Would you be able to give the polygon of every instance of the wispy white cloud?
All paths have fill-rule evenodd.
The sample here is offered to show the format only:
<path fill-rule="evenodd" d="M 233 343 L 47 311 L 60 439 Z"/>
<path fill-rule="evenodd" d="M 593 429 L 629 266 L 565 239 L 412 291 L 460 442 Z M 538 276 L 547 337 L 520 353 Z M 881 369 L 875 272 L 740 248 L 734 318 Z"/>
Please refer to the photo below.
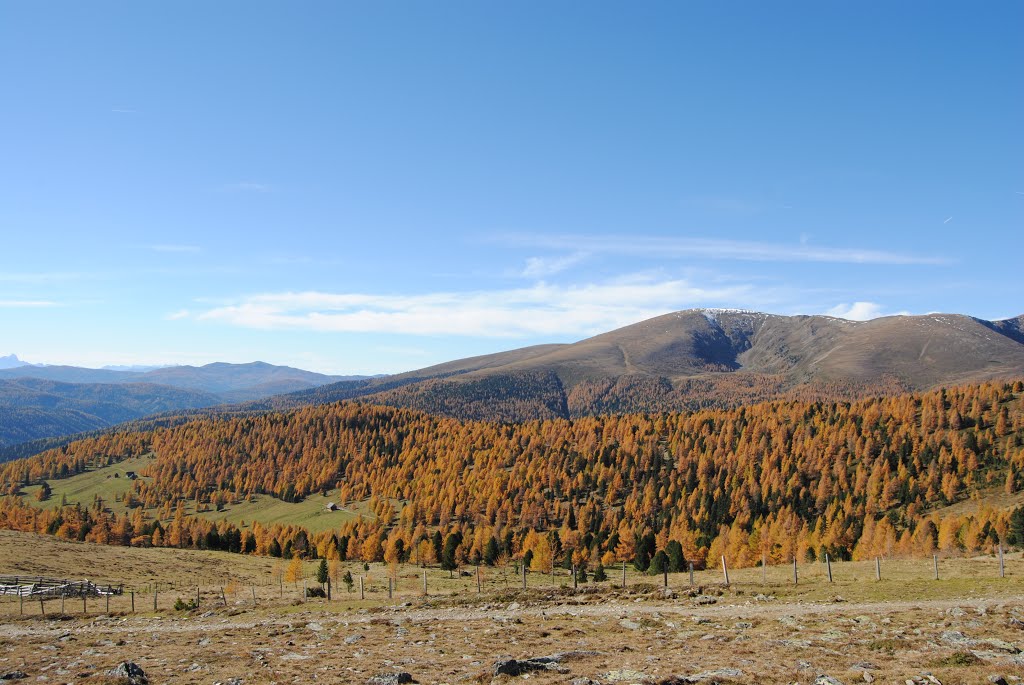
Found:
<path fill-rule="evenodd" d="M 138 111 L 133 109 L 119 108 L 112 108 L 110 111 L 113 113 L 129 114 L 133 114 Z"/>
<path fill-rule="evenodd" d="M 559 273 L 572 267 L 586 259 L 588 255 L 582 252 L 579 252 L 560 257 L 531 257 L 527 259 L 526 264 L 520 275 L 527 278 L 541 278 Z"/>
<path fill-rule="evenodd" d="M 199 253 L 203 248 L 194 245 L 180 244 L 155 244 L 146 246 L 149 249 L 157 252 L 174 253 Z"/>
<path fill-rule="evenodd" d="M 675 310 L 711 304 L 722 306 L 767 302 L 771 295 L 764 290 L 741 284 L 704 288 L 682 279 L 659 279 L 646 276 L 635 276 L 604 283 L 575 286 L 559 286 L 542 283 L 527 288 L 466 292 L 444 292 L 410 295 L 392 295 L 357 293 L 293 292 L 258 294 L 199 313 L 197 319 L 220 322 L 247 328 L 422 335 L 451 335 L 481 337 L 515 337 L 569 335 L 590 335 Z"/>
<path fill-rule="evenodd" d="M 42 308 L 59 306 L 59 303 L 53 301 L 43 300 L 0 300 L 0 308 Z"/>
<path fill-rule="evenodd" d="M 662 258 L 697 257 L 711 259 L 771 262 L 810 262 L 897 265 L 949 265 L 953 260 L 940 256 L 908 254 L 861 248 L 816 246 L 803 241 L 791 244 L 699 238 L 650 236 L 509 234 L 498 238 L 500 242 L 521 247 L 561 250 L 574 250 L 585 244 L 587 252 Z"/>
<path fill-rule="evenodd" d="M 827 315 L 855 321 L 864 321 L 877 318 L 884 316 L 901 315 L 909 315 L 908 311 L 890 312 L 885 312 L 882 305 L 873 302 L 863 301 L 858 301 L 851 303 L 842 303 L 837 305 L 826 311 Z"/>
<path fill-rule="evenodd" d="M 186 309 L 182 309 L 168 314 L 164 317 L 167 320 L 178 320 L 188 318 L 190 314 L 189 310 Z"/>

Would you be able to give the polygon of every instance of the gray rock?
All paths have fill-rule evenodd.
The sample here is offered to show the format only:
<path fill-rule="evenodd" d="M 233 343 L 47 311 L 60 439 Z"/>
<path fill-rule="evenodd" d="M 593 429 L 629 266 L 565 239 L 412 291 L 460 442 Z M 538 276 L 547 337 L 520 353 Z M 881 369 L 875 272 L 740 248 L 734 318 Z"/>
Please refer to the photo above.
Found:
<path fill-rule="evenodd" d="M 558 664 L 562 658 L 558 655 L 543 657 L 535 657 L 522 660 L 510 659 L 500 660 L 495 663 L 494 676 L 501 675 L 517 676 L 536 671 L 548 670 L 565 673 L 569 671 Z"/>
<path fill-rule="evenodd" d="M 641 682 L 647 680 L 648 677 L 644 674 L 633 670 L 624 669 L 610 671 L 603 677 L 610 682 L 626 682 L 624 681 Z"/>
<path fill-rule="evenodd" d="M 753 628 L 753 624 L 750 622 L 741 621 L 736 623 L 735 627 L 740 630 Z"/>
<path fill-rule="evenodd" d="M 879 666 L 871 662 L 857 662 L 850 666 L 851 670 L 861 670 L 865 671 L 872 670 L 878 670 Z"/>
<path fill-rule="evenodd" d="M 27 678 L 28 676 L 25 672 L 18 670 L 7 672 L 0 674 L 0 680 L 18 680 Z"/>
<path fill-rule="evenodd" d="M 132 662 L 124 661 L 106 673 L 111 677 L 125 679 L 129 685 L 148 685 L 149 681 L 142 668 Z"/>
<path fill-rule="evenodd" d="M 986 644 L 992 647 L 993 649 L 1011 654 L 1017 654 L 1022 651 L 1013 644 L 1003 640 L 995 638 L 991 638 L 983 641 Z"/>
<path fill-rule="evenodd" d="M 999 675 L 988 675 L 988 681 L 994 685 L 1008 685 L 1007 681 L 1003 676 Z"/>
<path fill-rule="evenodd" d="M 709 605 L 717 603 L 717 598 L 707 595 L 701 594 L 703 595 L 697 595 L 694 599 L 695 603 L 699 605 Z"/>
<path fill-rule="evenodd" d="M 355 634 L 344 638 L 343 643 L 350 645 L 355 644 L 364 639 L 364 636 L 360 634 Z"/>
<path fill-rule="evenodd" d="M 814 685 L 843 685 L 843 683 L 837 679 L 831 676 L 827 675 L 820 675 L 814 680 Z"/>
<path fill-rule="evenodd" d="M 581 677 L 570 681 L 570 685 L 601 685 L 601 683 L 590 678 L 585 677 Z"/>
<path fill-rule="evenodd" d="M 373 676 L 367 681 L 367 685 L 402 685 L 415 682 L 410 674 L 406 672 L 393 672 L 395 673 L 378 674 Z"/>
<path fill-rule="evenodd" d="M 941 635 L 941 639 L 946 642 L 957 645 L 969 646 L 975 644 L 975 640 L 968 638 L 960 631 L 944 631 Z"/>
<path fill-rule="evenodd" d="M 686 677 L 683 681 L 695 683 L 707 680 L 716 680 L 719 678 L 742 678 L 745 676 L 744 672 L 738 669 L 730 668 L 725 668 L 701 672 Z"/>

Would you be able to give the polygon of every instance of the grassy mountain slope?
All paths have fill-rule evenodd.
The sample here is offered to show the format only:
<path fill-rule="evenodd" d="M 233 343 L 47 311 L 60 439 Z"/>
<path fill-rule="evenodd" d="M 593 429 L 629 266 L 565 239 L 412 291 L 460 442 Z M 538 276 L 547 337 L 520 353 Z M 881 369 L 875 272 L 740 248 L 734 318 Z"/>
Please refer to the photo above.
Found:
<path fill-rule="evenodd" d="M 1024 373 L 1024 344 L 1016 338 L 1020 320 L 986 322 L 960 315 L 896 316 L 859 323 L 826 316 L 779 316 L 755 312 L 691 310 L 661 316 L 568 345 L 543 346 L 460 361 L 375 381 L 324 386 L 310 393 L 275 398 L 274 406 L 281 408 L 312 402 L 366 397 L 375 402 L 416 408 L 463 418 L 507 420 L 577 416 L 626 411 L 666 411 L 741 404 L 776 399 L 849 399 L 927 389 L 941 385 L 1010 377 Z"/>

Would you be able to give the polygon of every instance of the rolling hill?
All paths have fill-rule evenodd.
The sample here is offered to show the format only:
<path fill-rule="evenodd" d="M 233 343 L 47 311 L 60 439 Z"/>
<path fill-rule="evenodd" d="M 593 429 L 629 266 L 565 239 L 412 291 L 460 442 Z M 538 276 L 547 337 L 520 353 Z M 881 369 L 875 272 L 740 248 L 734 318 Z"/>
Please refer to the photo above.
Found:
<path fill-rule="evenodd" d="M 277 409 L 356 398 L 463 418 L 512 421 L 629 412 L 654 412 L 724 406 L 776 399 L 852 399 L 872 395 L 889 395 L 960 383 L 1024 375 L 1024 317 L 992 322 L 961 315 L 894 316 L 859 322 L 824 316 L 782 316 L 756 312 L 698 309 L 667 314 L 571 344 L 537 346 L 456 361 L 386 378 L 337 383 L 249 404 L 251 409 Z"/>

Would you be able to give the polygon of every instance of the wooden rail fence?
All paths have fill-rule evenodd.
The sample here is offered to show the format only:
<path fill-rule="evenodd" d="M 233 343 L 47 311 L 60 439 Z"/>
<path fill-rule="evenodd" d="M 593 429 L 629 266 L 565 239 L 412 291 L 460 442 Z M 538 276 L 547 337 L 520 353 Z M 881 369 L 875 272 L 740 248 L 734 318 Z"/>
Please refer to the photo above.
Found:
<path fill-rule="evenodd" d="M 67 597 L 100 597 L 124 594 L 124 585 L 98 585 L 88 580 L 75 581 L 40 577 L 8 576 L 0 576 L 0 595 L 12 595 L 26 597 L 52 598 Z"/>

